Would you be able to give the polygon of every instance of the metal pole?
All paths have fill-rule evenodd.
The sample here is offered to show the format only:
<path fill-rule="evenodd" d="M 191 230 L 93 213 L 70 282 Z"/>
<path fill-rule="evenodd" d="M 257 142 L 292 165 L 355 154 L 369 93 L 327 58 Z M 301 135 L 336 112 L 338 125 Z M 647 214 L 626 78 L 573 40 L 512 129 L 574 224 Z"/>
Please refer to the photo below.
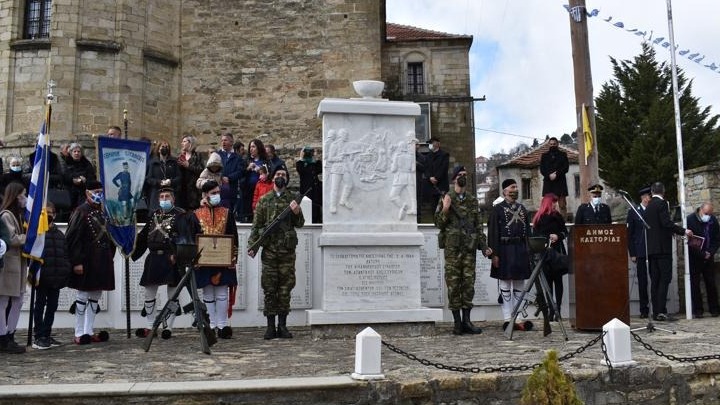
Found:
<path fill-rule="evenodd" d="M 670 43 L 671 64 L 673 95 L 675 118 L 678 168 L 680 208 L 680 212 L 683 228 L 687 228 L 687 219 L 685 213 L 685 193 L 684 170 L 683 151 L 680 108 L 676 61 L 673 22 L 671 0 L 666 0 L 667 6 L 667 14 Z M 689 251 L 687 243 L 683 243 L 684 261 L 684 277 L 685 305 L 686 319 L 692 319 L 692 298 L 689 265 Z"/>
<path fill-rule="evenodd" d="M 130 271 L 129 258 L 125 256 L 124 260 L 125 268 L 125 290 L 126 312 L 126 331 L 127 339 L 131 339 L 131 312 L 130 293 L 130 289 L 129 285 L 130 281 Z M 123 113 L 124 133 L 124 137 L 127 141 L 128 137 L 128 128 L 127 109 L 124 109 Z"/>

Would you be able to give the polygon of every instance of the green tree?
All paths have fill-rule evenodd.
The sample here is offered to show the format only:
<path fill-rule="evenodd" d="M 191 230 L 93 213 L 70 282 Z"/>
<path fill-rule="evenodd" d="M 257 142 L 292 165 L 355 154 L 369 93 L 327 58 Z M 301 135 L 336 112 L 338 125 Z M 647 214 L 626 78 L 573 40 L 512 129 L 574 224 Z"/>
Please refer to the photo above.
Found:
<path fill-rule="evenodd" d="M 669 64 L 657 62 L 655 50 L 648 43 L 643 43 L 642 52 L 631 61 L 619 61 L 610 57 L 615 78 L 604 84 L 596 101 L 596 124 L 598 136 L 599 166 L 600 176 L 613 188 L 633 191 L 658 180 L 666 186 L 666 198 L 672 202 L 677 202 L 677 148 L 671 70 Z M 678 81 L 683 143 L 683 157 L 685 169 L 695 168 L 716 161 L 720 138 L 718 126 L 719 115 L 710 116 L 710 107 L 700 108 L 698 99 L 692 96 L 692 81 L 687 80 L 682 71 L 678 68 Z"/>

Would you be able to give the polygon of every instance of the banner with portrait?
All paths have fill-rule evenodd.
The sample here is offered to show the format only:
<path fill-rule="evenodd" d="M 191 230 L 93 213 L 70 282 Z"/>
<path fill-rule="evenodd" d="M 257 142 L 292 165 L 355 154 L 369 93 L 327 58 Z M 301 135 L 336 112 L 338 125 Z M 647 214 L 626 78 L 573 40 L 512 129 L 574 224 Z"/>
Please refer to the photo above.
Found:
<path fill-rule="evenodd" d="M 99 178 L 103 185 L 104 198 L 103 207 L 108 220 L 107 229 L 114 242 L 120 249 L 122 254 L 126 257 L 130 256 L 134 250 L 136 231 L 136 208 L 141 198 L 146 172 L 150 149 L 150 142 L 112 138 L 102 136 L 97 139 Z"/>

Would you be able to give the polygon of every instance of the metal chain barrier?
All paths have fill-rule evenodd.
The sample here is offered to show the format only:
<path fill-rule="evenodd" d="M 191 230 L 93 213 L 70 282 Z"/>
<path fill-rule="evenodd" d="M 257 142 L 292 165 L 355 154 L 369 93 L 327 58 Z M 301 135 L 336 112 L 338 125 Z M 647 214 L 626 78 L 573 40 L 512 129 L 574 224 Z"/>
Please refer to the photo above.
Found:
<path fill-rule="evenodd" d="M 483 368 L 477 367 L 470 367 L 446 365 L 442 363 L 428 360 L 407 352 L 383 340 L 382 344 L 390 350 L 409 359 L 420 363 L 426 366 L 431 366 L 443 370 L 465 373 L 491 373 L 500 372 L 523 371 L 531 370 L 541 366 L 542 363 L 535 363 L 531 365 L 512 365 L 493 367 L 488 366 Z M 560 362 L 570 359 L 586 350 L 602 340 L 604 332 L 573 351 L 558 358 L 559 363 Z M 608 359 L 604 343 L 601 343 L 601 348 L 606 359 Z M 609 361 L 607 365 L 611 368 Z"/>
<path fill-rule="evenodd" d="M 675 355 L 666 354 L 660 350 L 655 348 L 648 343 L 643 341 L 641 337 L 636 333 L 631 331 L 633 338 L 638 342 L 646 349 L 653 352 L 658 356 L 667 358 L 668 360 L 680 362 L 694 362 L 715 359 L 720 359 L 720 354 L 708 355 L 701 356 L 681 357 L 673 356 Z"/>

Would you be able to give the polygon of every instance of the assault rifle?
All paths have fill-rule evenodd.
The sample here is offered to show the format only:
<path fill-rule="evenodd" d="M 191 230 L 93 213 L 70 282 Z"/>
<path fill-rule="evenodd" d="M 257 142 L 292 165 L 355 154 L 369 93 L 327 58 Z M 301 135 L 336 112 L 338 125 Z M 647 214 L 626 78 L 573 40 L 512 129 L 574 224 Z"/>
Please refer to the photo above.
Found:
<path fill-rule="evenodd" d="M 185 273 L 178 284 L 174 294 L 168 298 L 168 300 L 158 315 L 153 323 L 152 329 L 143 341 L 142 346 L 145 352 L 149 351 L 150 347 L 160 325 L 162 324 L 167 325 L 167 321 L 170 316 L 179 312 L 179 306 L 176 301 L 183 288 L 187 287 L 191 295 L 195 319 L 193 323 L 200 333 L 201 347 L 203 352 L 207 354 L 211 354 L 210 346 L 214 345 L 217 341 L 214 331 L 209 327 L 209 318 L 206 307 L 198 295 L 194 272 L 192 270 L 202 254 L 202 248 L 195 255 L 191 262 L 186 265 L 185 269 Z"/>
<path fill-rule="evenodd" d="M 248 247 L 247 251 L 253 251 L 257 254 L 257 249 L 261 244 L 262 241 L 275 232 L 284 221 L 289 217 L 291 210 L 290 205 L 289 205 L 267 225 L 259 237 L 252 245 Z M 304 194 L 298 192 L 294 200 L 298 204 L 300 204 L 303 198 L 309 194 L 313 187 L 309 187 Z"/>

